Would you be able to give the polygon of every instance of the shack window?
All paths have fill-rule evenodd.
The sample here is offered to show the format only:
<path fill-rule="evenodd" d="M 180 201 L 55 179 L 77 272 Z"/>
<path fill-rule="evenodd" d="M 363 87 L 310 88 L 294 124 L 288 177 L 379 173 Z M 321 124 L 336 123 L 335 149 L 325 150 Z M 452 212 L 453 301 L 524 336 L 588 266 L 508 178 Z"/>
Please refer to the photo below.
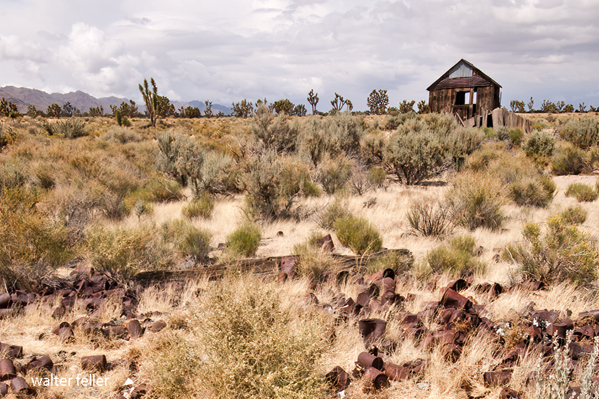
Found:
<path fill-rule="evenodd" d="M 477 91 L 475 88 L 473 95 L 473 104 L 477 104 Z"/>
<path fill-rule="evenodd" d="M 467 102 L 465 102 L 466 98 L 466 92 L 462 91 L 456 93 L 455 105 L 463 105 Z"/>

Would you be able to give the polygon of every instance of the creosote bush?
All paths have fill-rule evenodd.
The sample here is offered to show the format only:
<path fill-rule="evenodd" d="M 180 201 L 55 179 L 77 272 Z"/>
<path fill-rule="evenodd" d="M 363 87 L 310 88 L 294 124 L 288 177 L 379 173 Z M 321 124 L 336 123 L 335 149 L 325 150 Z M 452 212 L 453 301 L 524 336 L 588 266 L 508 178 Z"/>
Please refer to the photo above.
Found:
<path fill-rule="evenodd" d="M 509 196 L 517 205 L 524 206 L 547 207 L 553 198 L 557 186 L 549 176 L 543 175 L 540 179 L 530 178 L 526 178 L 512 183 L 509 187 Z"/>
<path fill-rule="evenodd" d="M 227 241 L 226 245 L 228 250 L 234 255 L 241 256 L 253 256 L 258 249 L 262 233 L 260 228 L 256 223 L 247 223 L 243 224 L 227 237 Z"/>
<path fill-rule="evenodd" d="M 584 152 L 580 149 L 572 145 L 565 145 L 563 146 L 559 146 L 554 153 L 551 162 L 551 168 L 554 174 L 559 175 L 577 175 L 587 170 L 587 165 Z"/>
<path fill-rule="evenodd" d="M 214 200 L 209 193 L 205 192 L 198 197 L 196 197 L 190 202 L 184 206 L 181 211 L 184 217 L 191 219 L 200 217 L 201 218 L 207 219 L 211 217 L 214 206 Z"/>
<path fill-rule="evenodd" d="M 413 233 L 428 236 L 440 237 L 451 233 L 453 229 L 453 225 L 451 211 L 447 204 L 429 199 L 420 199 L 413 202 L 410 207 L 407 214 L 407 218 Z"/>
<path fill-rule="evenodd" d="M 588 216 L 588 212 L 583 208 L 579 205 L 569 207 L 558 215 L 563 219 L 565 223 L 573 225 L 578 225 L 583 224 L 586 220 Z"/>
<path fill-rule="evenodd" d="M 443 245 L 436 248 L 429 252 L 426 258 L 427 264 L 434 273 L 448 273 L 453 276 L 466 277 L 476 274 L 484 273 L 486 269 L 486 265 L 482 262 L 474 257 L 474 251 L 475 241 L 473 237 L 469 236 L 456 237 L 451 240 L 448 245 Z"/>
<path fill-rule="evenodd" d="M 519 264 L 519 271 L 527 278 L 538 279 L 547 283 L 554 283 L 568 281 L 579 284 L 587 284 L 596 280 L 599 261 L 596 243 L 592 237 L 571 224 L 569 220 L 559 215 L 551 218 L 547 221 L 547 230 L 543 236 L 540 226 L 536 223 L 528 223 L 523 230 L 524 242 L 508 246 L 504 252 L 504 259 L 512 260 Z"/>
<path fill-rule="evenodd" d="M 334 229 L 341 244 L 349 248 L 358 255 L 363 255 L 369 253 L 376 252 L 380 250 L 382 246 L 382 238 L 376 227 L 371 224 L 366 218 L 347 217 L 345 218 L 337 219 L 334 224 Z"/>
<path fill-rule="evenodd" d="M 180 219 L 175 219 L 165 222 L 161 227 L 162 237 L 164 241 L 173 245 L 178 254 L 184 257 L 192 257 L 197 261 L 203 260 L 207 257 L 210 250 L 210 241 L 212 236 L 210 232 L 203 230 L 197 228 L 188 221 Z"/>
<path fill-rule="evenodd" d="M 471 230 L 481 227 L 492 230 L 496 230 L 500 229 L 505 218 L 502 212 L 501 207 L 503 203 L 502 186 L 498 179 L 483 175 L 470 173 L 466 173 L 453 180 L 453 186 L 447 194 L 448 203 L 451 207 L 455 223 Z"/>
<path fill-rule="evenodd" d="M 596 200 L 599 195 L 599 193 L 590 186 L 585 184 L 579 183 L 571 183 L 568 187 L 565 196 L 572 196 L 576 198 L 580 202 L 592 202 Z"/>
<path fill-rule="evenodd" d="M 336 198 L 333 202 L 326 207 L 317 217 L 317 223 L 320 228 L 327 230 L 333 230 L 335 222 L 339 219 L 352 217 L 353 216 L 347 208 L 347 204 L 343 200 Z"/>
<path fill-rule="evenodd" d="M 137 273 L 144 270 L 158 270 L 170 268 L 174 263 L 174 258 L 172 253 L 160 238 L 157 230 L 153 225 L 145 224 L 131 228 L 118 227 L 114 228 L 106 228 L 94 227 L 88 231 L 86 243 L 89 261 L 95 269 L 101 272 L 108 272 L 117 277 L 127 280 Z"/>

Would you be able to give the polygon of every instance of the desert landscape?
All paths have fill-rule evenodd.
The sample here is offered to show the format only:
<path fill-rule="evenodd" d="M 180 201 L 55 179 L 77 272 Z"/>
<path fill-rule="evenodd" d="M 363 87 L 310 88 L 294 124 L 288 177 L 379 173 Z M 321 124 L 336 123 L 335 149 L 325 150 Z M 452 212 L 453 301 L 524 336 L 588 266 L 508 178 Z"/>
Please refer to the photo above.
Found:
<path fill-rule="evenodd" d="M 530 132 L 508 127 L 466 127 L 452 115 L 394 109 L 378 115 L 341 109 L 318 115 L 289 115 L 263 102 L 245 116 L 149 117 L 117 113 L 101 116 L 52 117 L 26 114 L 3 117 L 0 129 L 0 396 L 53 398 L 537 398 L 596 397 L 599 315 L 597 287 L 599 216 L 599 116 L 594 112 L 517 113 L 531 124 Z"/>

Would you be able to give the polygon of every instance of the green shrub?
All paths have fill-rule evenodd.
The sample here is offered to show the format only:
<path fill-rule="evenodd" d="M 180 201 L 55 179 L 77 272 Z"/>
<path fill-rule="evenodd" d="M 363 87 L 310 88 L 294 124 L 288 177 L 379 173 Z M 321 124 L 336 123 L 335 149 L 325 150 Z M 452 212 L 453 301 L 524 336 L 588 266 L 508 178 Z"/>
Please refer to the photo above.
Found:
<path fill-rule="evenodd" d="M 51 274 L 56 268 L 64 264 L 71 256 L 67 241 L 67 230 L 62 223 L 56 223 L 49 219 L 35 206 L 39 199 L 36 195 L 21 188 L 0 188 L 0 283 L 5 287 L 33 290 L 37 289 L 36 285 Z"/>
<path fill-rule="evenodd" d="M 469 156 L 467 162 L 469 168 L 475 172 L 484 171 L 487 169 L 492 162 L 500 158 L 503 154 L 505 150 L 505 146 L 503 144 L 493 143 L 486 143 L 482 148 L 476 151 Z"/>
<path fill-rule="evenodd" d="M 405 273 L 411 270 L 414 263 L 414 258 L 410 251 L 391 251 L 382 256 L 379 257 L 372 261 L 366 262 L 361 271 L 366 275 L 370 275 L 379 271 L 387 269 L 392 269 L 397 275 Z"/>
<path fill-rule="evenodd" d="M 439 237 L 452 233 L 453 227 L 451 211 L 446 204 L 428 199 L 420 199 L 413 202 L 407 214 L 407 218 L 413 232 L 425 236 L 430 236 Z"/>
<path fill-rule="evenodd" d="M 579 205 L 569 207 L 565 210 L 559 214 L 559 215 L 564 222 L 565 223 L 573 225 L 578 225 L 582 224 L 586 221 L 588 214 L 586 210 Z"/>
<path fill-rule="evenodd" d="M 528 223 L 523 230 L 524 242 L 506 247 L 504 257 L 515 260 L 520 266 L 519 271 L 527 278 L 538 279 L 547 283 L 560 283 L 564 281 L 569 281 L 579 284 L 586 284 L 595 281 L 597 277 L 597 267 L 599 263 L 599 257 L 595 241 L 586 233 L 581 231 L 560 216 L 554 216 L 547 221 L 547 231 L 543 237 L 540 226 L 535 223 Z"/>
<path fill-rule="evenodd" d="M 535 131 L 530 134 L 523 144 L 523 149 L 526 153 L 526 155 L 535 159 L 552 157 L 555 146 L 555 138 L 550 134 L 546 132 L 540 131 Z"/>
<path fill-rule="evenodd" d="M 243 256 L 253 256 L 258 249 L 261 237 L 261 229 L 257 224 L 251 223 L 245 223 L 236 229 L 233 233 L 228 236 L 226 245 L 228 250 L 234 255 Z"/>
<path fill-rule="evenodd" d="M 197 261 L 207 258 L 210 248 L 209 246 L 212 235 L 207 231 L 198 229 L 190 223 L 184 220 L 179 219 L 175 219 L 164 223 L 161 227 L 162 233 L 162 237 L 165 242 L 173 244 L 179 254 L 184 257 L 192 256 Z"/>
<path fill-rule="evenodd" d="M 585 184 L 579 183 L 571 183 L 568 187 L 565 195 L 569 197 L 569 196 L 573 196 L 580 202 L 592 202 L 596 200 L 599 194 L 599 193 L 590 186 Z"/>
<path fill-rule="evenodd" d="M 400 182 L 410 185 L 418 183 L 423 180 L 431 177 L 440 172 L 445 156 L 443 145 L 439 137 L 427 130 L 408 133 L 397 132 L 390 138 L 388 147 L 385 154 L 385 161 L 392 173 L 396 175 Z"/>
<path fill-rule="evenodd" d="M 434 273 L 448 273 L 453 276 L 466 277 L 476 274 L 484 273 L 486 266 L 483 262 L 475 258 L 473 253 L 475 242 L 473 237 L 469 236 L 453 238 L 448 245 L 439 246 L 428 253 L 426 260 L 429 266 Z"/>
<path fill-rule="evenodd" d="M 510 142 L 514 145 L 518 147 L 521 143 L 523 134 L 521 130 L 522 129 L 515 127 L 517 128 L 510 128 L 509 133 Z"/>
<path fill-rule="evenodd" d="M 352 161 L 344 157 L 338 157 L 334 159 L 327 159 L 322 162 L 319 168 L 319 177 L 318 179 L 326 193 L 330 195 L 343 188 L 347 183 L 352 175 Z"/>
<path fill-rule="evenodd" d="M 253 157 L 249 160 L 243 178 L 246 191 L 246 204 L 250 213 L 256 216 L 268 219 L 274 219 L 289 216 L 291 212 L 291 207 L 306 187 L 312 191 L 312 187 L 305 182 L 310 181 L 309 171 L 299 158 L 291 156 L 278 157 L 274 152 L 269 151 L 264 154 Z"/>
<path fill-rule="evenodd" d="M 125 201 L 126 201 L 127 208 L 131 208 L 131 205 L 140 200 L 148 202 L 158 202 L 173 201 L 181 199 L 182 196 L 181 191 L 182 188 L 180 184 L 174 180 L 166 179 L 162 176 L 155 176 L 138 189 L 130 193 Z"/>
<path fill-rule="evenodd" d="M 592 146 L 599 144 L 599 123 L 595 118 L 589 117 L 584 117 L 580 118 L 573 118 L 569 120 L 562 126 L 558 130 L 558 132 L 563 139 L 582 149 L 586 149 Z"/>
<path fill-rule="evenodd" d="M 87 132 L 85 128 L 85 123 L 82 119 L 76 118 L 67 118 L 59 120 L 55 123 L 54 128 L 57 133 L 62 135 L 66 138 L 71 139 L 75 139 L 87 135 Z"/>
<path fill-rule="evenodd" d="M 557 186 L 549 176 L 543 176 L 539 179 L 525 179 L 512 183 L 509 187 L 509 196 L 517 205 L 522 206 L 547 207 L 553 198 Z"/>
<path fill-rule="evenodd" d="M 183 216 L 189 219 L 200 217 L 206 219 L 210 218 L 214 207 L 214 200 L 209 193 L 205 192 L 198 197 L 196 197 L 182 208 L 182 212 Z"/>
<path fill-rule="evenodd" d="M 117 227 L 113 228 L 98 227 L 89 229 L 86 242 L 88 253 L 88 259 L 93 267 L 99 272 L 110 272 L 116 277 L 126 280 L 142 270 L 157 270 L 166 269 L 172 266 L 174 261 L 172 254 L 161 241 L 158 236 L 156 229 L 150 225 L 143 225 L 138 227 L 128 228 Z"/>
<path fill-rule="evenodd" d="M 484 133 L 479 128 L 457 128 L 445 138 L 446 146 L 448 151 L 451 156 L 455 169 L 460 170 L 464 166 L 469 155 L 471 154 L 479 148 L 484 138 Z"/>
<path fill-rule="evenodd" d="M 576 175 L 584 172 L 587 168 L 584 152 L 578 148 L 571 145 L 565 145 L 557 148 L 553 156 L 551 163 L 551 168 L 554 174 L 559 175 Z"/>
<path fill-rule="evenodd" d="M 503 203 L 502 186 L 498 180 L 492 177 L 470 173 L 467 173 L 456 178 L 447 196 L 449 204 L 452 208 L 455 223 L 471 230 L 481 227 L 493 230 L 500 229 L 505 218 L 501 210 L 501 207 Z"/>
<path fill-rule="evenodd" d="M 296 142 L 299 130 L 297 125 L 290 123 L 290 118 L 283 113 L 275 116 L 267 106 L 261 105 L 258 109 L 252 122 L 251 129 L 252 134 L 268 148 L 277 152 L 292 151 L 296 148 Z"/>
<path fill-rule="evenodd" d="M 351 213 L 347 208 L 347 204 L 337 198 L 336 197 L 335 201 L 327 206 L 320 214 L 317 218 L 317 223 L 320 228 L 327 230 L 333 230 L 335 223 L 338 219 L 353 217 Z"/>
<path fill-rule="evenodd" d="M 367 219 L 352 217 L 338 219 L 334 224 L 334 229 L 341 244 L 349 248 L 358 255 L 362 255 L 380 250 L 382 246 L 382 239 L 378 231 Z"/>
<path fill-rule="evenodd" d="M 5 147 L 15 142 L 16 137 L 16 133 L 14 129 L 6 123 L 1 123 L 0 121 L 0 151 Z"/>

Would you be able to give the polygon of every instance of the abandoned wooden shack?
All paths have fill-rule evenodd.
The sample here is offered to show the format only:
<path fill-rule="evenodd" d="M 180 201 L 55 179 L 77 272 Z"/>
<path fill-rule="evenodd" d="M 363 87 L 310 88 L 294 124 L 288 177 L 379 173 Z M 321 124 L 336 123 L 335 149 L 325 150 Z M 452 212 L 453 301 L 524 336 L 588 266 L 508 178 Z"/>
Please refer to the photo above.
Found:
<path fill-rule="evenodd" d="M 530 131 L 530 122 L 524 118 L 501 108 L 501 85 L 480 70 L 468 61 L 461 59 L 426 89 L 429 91 L 429 107 L 431 112 L 446 113 L 454 115 L 464 126 L 477 127 L 497 127 L 501 126 L 512 127 L 518 127 L 525 132 Z"/>

